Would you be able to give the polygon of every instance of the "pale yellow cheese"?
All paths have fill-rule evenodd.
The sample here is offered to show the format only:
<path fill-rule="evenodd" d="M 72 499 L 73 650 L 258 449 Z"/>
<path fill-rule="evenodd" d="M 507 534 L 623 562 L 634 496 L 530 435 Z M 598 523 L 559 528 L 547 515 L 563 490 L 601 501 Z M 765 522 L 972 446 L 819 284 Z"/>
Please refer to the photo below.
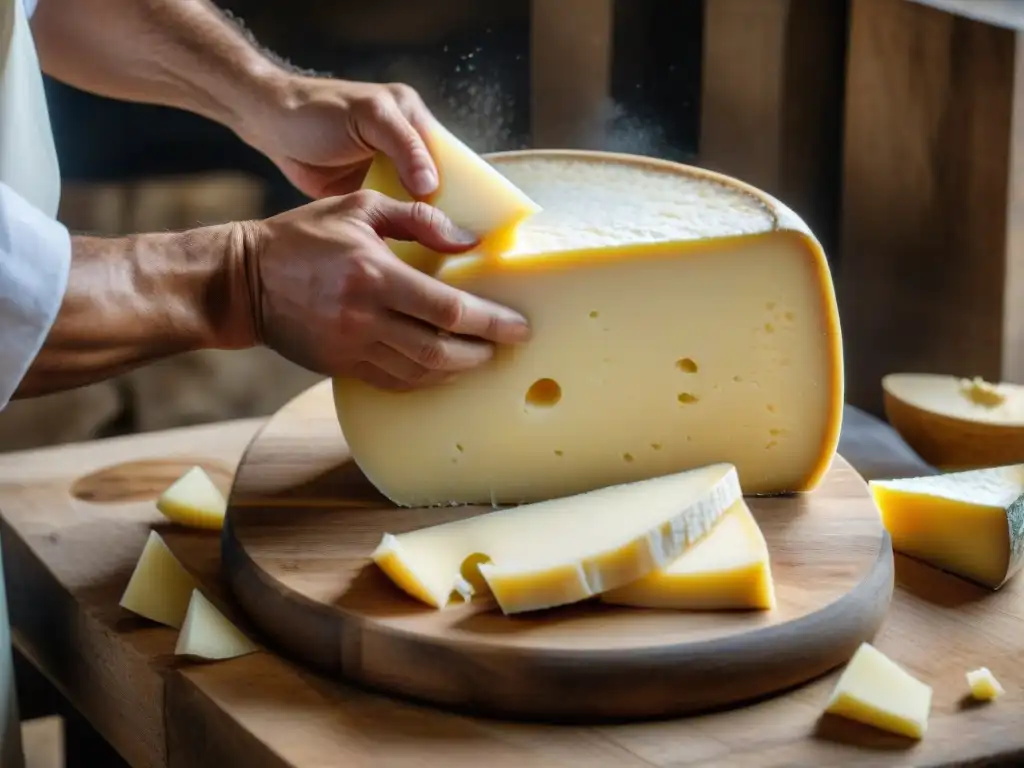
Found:
<path fill-rule="evenodd" d="M 989 382 L 977 377 L 967 379 L 948 375 L 908 373 L 886 375 L 882 381 L 887 418 L 904 439 L 925 461 L 943 470 L 963 470 L 1024 462 L 1024 386 L 1002 382 Z"/>
<path fill-rule="evenodd" d="M 994 700 L 1003 694 L 1005 690 L 988 668 L 982 667 L 966 673 L 967 682 L 973 698 L 982 701 Z"/>
<path fill-rule="evenodd" d="M 186 616 L 178 637 L 174 654 L 205 660 L 221 660 L 233 658 L 255 652 L 259 648 L 248 638 L 198 590 L 192 592 Z"/>
<path fill-rule="evenodd" d="M 481 238 L 480 249 L 489 253 L 501 252 L 508 246 L 516 226 L 523 220 L 540 210 L 538 205 L 486 161 L 435 120 L 428 132 L 427 145 L 439 174 L 439 183 L 437 191 L 423 199 L 446 214 L 453 222 Z M 409 201 L 413 199 L 403 185 L 392 161 L 385 155 L 377 154 L 363 182 L 363 188 L 377 191 L 398 200 Z M 389 247 L 402 259 L 422 271 L 433 273 L 444 258 L 416 242 L 388 240 Z"/>
<path fill-rule="evenodd" d="M 226 499 L 204 470 L 198 466 L 193 466 L 161 494 L 156 503 L 157 509 L 172 522 L 191 527 L 215 530 L 222 528 L 226 510 Z"/>
<path fill-rule="evenodd" d="M 742 495 L 736 472 L 731 465 L 719 464 L 641 482 L 604 488 L 581 495 L 496 511 L 398 535 L 386 534 L 372 558 L 395 583 L 413 597 L 435 607 L 445 607 L 454 591 L 467 598 L 476 590 L 488 590 L 507 615 L 577 602 L 630 582 L 668 564 L 708 533 L 724 512 Z"/>
<path fill-rule="evenodd" d="M 185 617 L 192 591 L 200 585 L 176 558 L 156 531 L 151 531 L 146 544 L 120 601 L 120 605 L 136 614 L 162 624 L 176 628 L 181 627 Z"/>
<path fill-rule="evenodd" d="M 531 342 L 498 349 L 494 360 L 448 385 L 409 392 L 384 392 L 355 380 L 337 379 L 333 389 L 339 419 L 356 463 L 384 494 L 400 505 L 532 502 L 662 475 L 721 461 L 736 465 L 746 493 L 798 492 L 816 487 L 834 455 L 842 412 L 843 374 L 840 332 L 831 276 L 821 248 L 796 217 L 777 202 L 734 181 L 672 164 L 618 155 L 539 154 L 527 159 L 494 158 L 495 165 L 544 209 L 521 224 L 513 248 L 499 259 L 471 255 L 450 258 L 438 273 L 440 279 L 523 312 L 533 327 Z"/>
<path fill-rule="evenodd" d="M 869 482 L 871 491 L 896 550 L 993 589 L 998 588 L 1019 570 L 1024 559 L 1024 465 L 1009 466 L 932 476 Z"/>
<path fill-rule="evenodd" d="M 826 712 L 853 720 L 900 735 L 920 739 L 926 733 L 932 698 L 931 687 L 917 679 L 868 643 L 863 643 L 842 673 L 826 707 Z"/>
<path fill-rule="evenodd" d="M 709 610 L 770 609 L 775 607 L 775 594 L 767 545 L 758 524 L 744 501 L 740 498 L 729 509 L 708 535 L 667 566 L 631 583 L 601 594 L 603 602 L 629 606 L 686 610 Z"/>

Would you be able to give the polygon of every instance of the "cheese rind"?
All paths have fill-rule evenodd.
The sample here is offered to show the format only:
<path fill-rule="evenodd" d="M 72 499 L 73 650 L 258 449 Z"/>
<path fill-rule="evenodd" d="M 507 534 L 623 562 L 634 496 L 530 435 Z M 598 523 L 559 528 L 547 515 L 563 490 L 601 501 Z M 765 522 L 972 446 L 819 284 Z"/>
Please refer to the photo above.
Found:
<path fill-rule="evenodd" d="M 973 698 L 982 701 L 994 700 L 1003 694 L 1005 690 L 988 668 L 982 667 L 966 673 L 966 679 Z"/>
<path fill-rule="evenodd" d="M 227 506 L 225 498 L 206 472 L 200 466 L 194 466 L 186 472 L 162 493 L 156 503 L 157 509 L 171 521 L 189 527 L 213 530 L 222 529 Z"/>
<path fill-rule="evenodd" d="M 869 486 L 895 550 L 992 589 L 997 589 L 1018 572 L 1024 562 L 1024 465 L 1011 465 L 951 474 L 870 482 Z"/>
<path fill-rule="evenodd" d="M 534 330 L 529 343 L 498 348 L 492 361 L 447 385 L 408 392 L 385 392 L 353 379 L 335 379 L 334 394 L 339 421 L 356 463 L 379 490 L 398 505 L 419 506 L 454 503 L 523 503 L 571 495 L 609 484 L 628 483 L 722 461 L 736 465 L 746 493 L 796 492 L 814 488 L 827 470 L 838 441 L 843 389 L 841 341 L 832 280 L 821 248 L 795 216 L 777 202 L 734 181 L 673 164 L 620 157 L 541 153 L 528 159 L 496 158 L 494 164 L 544 208 L 519 226 L 513 246 L 499 258 L 471 255 L 449 258 L 436 274 L 444 281 L 522 312 Z"/>
<path fill-rule="evenodd" d="M 932 698 L 931 687 L 917 679 L 868 643 L 863 643 L 843 671 L 826 706 L 826 712 L 897 734 L 917 739 L 923 738 L 927 730 Z"/>
<path fill-rule="evenodd" d="M 181 627 L 185 617 L 192 591 L 198 587 L 198 582 L 181 564 L 156 531 L 151 531 L 146 544 L 120 601 L 121 606 L 144 618 L 175 628 Z"/>
<path fill-rule="evenodd" d="M 513 239 L 515 227 L 522 221 L 540 210 L 539 206 L 490 164 L 435 120 L 427 132 L 426 142 L 439 174 L 439 188 L 424 200 L 443 212 L 456 224 L 481 238 L 479 250 L 493 254 L 505 250 Z M 413 199 L 404 186 L 392 161 L 385 154 L 377 153 L 363 182 L 363 188 L 376 191 L 398 200 L 409 201 Z M 433 274 L 444 260 L 444 256 L 414 241 L 387 240 L 389 247 L 400 258 L 421 271 Z"/>
<path fill-rule="evenodd" d="M 669 563 L 711 530 L 717 520 L 742 495 L 734 466 L 720 464 L 631 484 L 607 487 L 576 496 L 505 509 L 398 535 L 386 534 L 372 558 L 398 587 L 427 604 L 443 609 L 453 592 L 472 584 L 474 573 L 464 573 L 464 563 L 474 561 L 484 584 L 506 615 L 573 603 L 629 583 Z"/>
<path fill-rule="evenodd" d="M 642 578 L 601 595 L 602 602 L 627 606 L 700 611 L 757 609 L 766 610 L 774 608 L 776 603 L 768 549 L 763 535 L 746 503 L 741 499 L 736 501 L 715 525 L 711 532 L 668 565 Z"/>
<path fill-rule="evenodd" d="M 186 616 L 178 637 L 175 649 L 175 655 L 206 660 L 224 660 L 249 654 L 258 650 L 258 646 L 247 637 L 196 588 L 191 594 Z"/>

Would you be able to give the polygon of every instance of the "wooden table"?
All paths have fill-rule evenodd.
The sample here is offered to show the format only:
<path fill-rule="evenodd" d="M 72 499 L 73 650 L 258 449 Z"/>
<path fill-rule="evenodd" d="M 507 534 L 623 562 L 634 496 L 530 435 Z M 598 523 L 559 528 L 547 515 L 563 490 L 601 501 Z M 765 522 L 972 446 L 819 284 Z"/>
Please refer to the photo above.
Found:
<path fill-rule="evenodd" d="M 260 422 L 240 421 L 0 457 L 0 501 L 3 549 L 16 645 L 134 767 L 319 768 L 326 766 L 565 766 L 804 765 L 948 765 L 959 761 L 1024 760 L 1024 677 L 1018 669 L 997 669 L 1010 690 L 997 704 L 956 713 L 956 729 L 943 724 L 917 746 L 843 721 L 819 720 L 819 713 L 835 680 L 835 674 L 785 696 L 740 710 L 681 721 L 599 727 L 562 727 L 504 723 L 453 715 L 333 684 L 266 652 L 226 662 L 205 665 L 179 662 L 172 654 L 176 632 L 130 617 L 116 605 L 151 526 L 157 525 L 175 553 L 213 589 L 219 584 L 218 536 L 162 526 L 151 501 L 187 462 L 201 461 L 224 484 Z M 1008 653 L 1024 653 L 1024 621 L 993 604 L 997 619 L 985 635 L 973 620 L 982 591 L 903 558 L 897 558 L 897 596 L 877 645 L 936 686 L 935 714 L 957 712 L 965 670 Z"/>

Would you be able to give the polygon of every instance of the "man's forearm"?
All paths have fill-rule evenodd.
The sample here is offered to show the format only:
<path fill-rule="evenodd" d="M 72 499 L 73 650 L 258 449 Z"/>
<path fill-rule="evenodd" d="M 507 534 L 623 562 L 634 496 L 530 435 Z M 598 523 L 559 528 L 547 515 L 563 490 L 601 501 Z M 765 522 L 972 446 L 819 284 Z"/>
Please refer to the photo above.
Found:
<path fill-rule="evenodd" d="M 252 345 L 254 336 L 248 305 L 248 285 L 244 268 L 233 260 L 241 251 L 237 226 L 223 225 L 176 233 L 147 234 L 122 238 L 77 237 L 73 239 L 71 272 L 65 297 L 48 338 L 15 394 L 15 398 L 41 395 L 89 384 L 163 357 L 203 348 L 238 348 Z"/>
<path fill-rule="evenodd" d="M 175 107 L 198 113 L 238 131 L 243 120 L 251 118 L 261 105 L 283 97 L 279 89 L 286 71 L 251 42 L 244 31 L 207 0 L 40 0 L 31 23 L 43 70 L 54 78 L 86 91 L 113 98 Z"/>

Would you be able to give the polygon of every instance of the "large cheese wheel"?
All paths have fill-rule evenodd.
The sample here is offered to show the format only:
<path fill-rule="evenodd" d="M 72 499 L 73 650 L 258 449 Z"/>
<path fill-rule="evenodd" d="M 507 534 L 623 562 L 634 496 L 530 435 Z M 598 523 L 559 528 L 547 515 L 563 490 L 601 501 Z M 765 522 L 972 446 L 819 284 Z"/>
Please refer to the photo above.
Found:
<path fill-rule="evenodd" d="M 513 247 L 499 258 L 478 254 L 448 258 L 437 272 L 439 279 L 521 311 L 531 322 L 534 337 L 527 344 L 500 348 L 493 361 L 448 385 L 401 393 L 381 391 L 355 380 L 336 380 L 334 389 L 338 418 L 357 464 L 380 491 L 398 504 L 515 503 L 548 499 L 720 462 L 735 464 L 746 493 L 798 492 L 813 488 L 825 473 L 837 445 L 843 397 L 843 370 L 839 321 L 831 276 L 822 248 L 798 217 L 774 199 L 731 178 L 668 162 L 599 152 L 531 151 L 492 155 L 494 166 L 543 209 L 519 226 Z"/>

